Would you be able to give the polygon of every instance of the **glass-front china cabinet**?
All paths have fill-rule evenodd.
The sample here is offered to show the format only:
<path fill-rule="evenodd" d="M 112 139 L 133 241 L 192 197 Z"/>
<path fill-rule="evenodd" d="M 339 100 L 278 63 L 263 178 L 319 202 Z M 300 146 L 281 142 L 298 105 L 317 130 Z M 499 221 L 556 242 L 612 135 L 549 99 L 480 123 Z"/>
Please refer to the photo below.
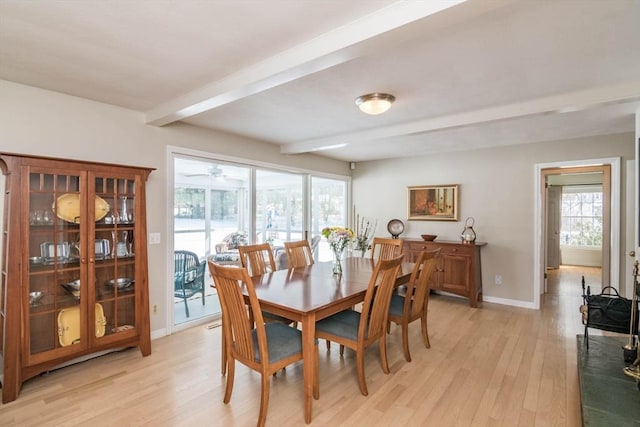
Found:
<path fill-rule="evenodd" d="M 63 363 L 94 352 L 137 345 L 144 356 L 151 353 L 149 315 L 145 204 L 145 183 L 152 169 L 126 166 L 0 153 L 0 164 L 5 175 L 4 218 L 2 241 L 2 282 L 0 288 L 0 341 L 4 375 L 2 401 L 7 402 L 16 399 L 23 381 Z"/>

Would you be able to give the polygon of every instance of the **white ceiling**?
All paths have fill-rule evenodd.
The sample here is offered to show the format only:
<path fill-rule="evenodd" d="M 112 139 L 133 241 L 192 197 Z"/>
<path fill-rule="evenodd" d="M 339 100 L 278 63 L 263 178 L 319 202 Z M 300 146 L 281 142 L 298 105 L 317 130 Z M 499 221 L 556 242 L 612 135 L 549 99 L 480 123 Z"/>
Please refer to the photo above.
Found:
<path fill-rule="evenodd" d="M 350 0 L 126 0 L 40 1 L 0 0 L 0 78 L 144 112 L 150 126 L 168 126 L 177 121 L 252 137 L 279 145 L 283 153 L 311 152 L 346 161 L 360 161 L 634 131 L 634 114 L 640 107 L 640 0 L 463 0 L 436 1 Z M 398 99 L 388 113 L 367 117 L 354 106 L 355 97 L 370 92 L 389 92 Z"/>

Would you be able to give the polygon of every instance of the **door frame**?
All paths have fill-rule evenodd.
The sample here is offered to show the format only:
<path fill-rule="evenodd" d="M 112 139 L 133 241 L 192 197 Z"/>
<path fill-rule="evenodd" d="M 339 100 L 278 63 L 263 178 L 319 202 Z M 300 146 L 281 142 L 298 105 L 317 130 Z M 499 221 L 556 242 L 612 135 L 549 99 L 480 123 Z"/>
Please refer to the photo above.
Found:
<path fill-rule="evenodd" d="M 546 225 L 545 221 L 546 213 L 546 193 L 544 185 L 547 173 L 543 170 L 548 169 L 565 168 L 568 172 L 568 168 L 609 165 L 611 169 L 610 227 L 609 240 L 609 283 L 619 283 L 620 277 L 620 208 L 621 186 L 620 165 L 621 159 L 618 157 L 578 160 L 534 164 L 534 187 L 534 309 L 540 309 L 541 295 L 544 290 L 546 261 L 545 247 L 546 237 L 544 233 Z M 607 248 L 602 248 L 604 254 Z"/>

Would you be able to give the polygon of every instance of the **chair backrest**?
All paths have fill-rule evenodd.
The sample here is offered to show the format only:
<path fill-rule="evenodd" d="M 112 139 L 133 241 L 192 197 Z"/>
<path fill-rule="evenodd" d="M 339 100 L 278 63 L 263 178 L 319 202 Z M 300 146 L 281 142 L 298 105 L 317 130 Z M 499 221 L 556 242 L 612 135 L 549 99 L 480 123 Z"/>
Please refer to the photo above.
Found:
<path fill-rule="evenodd" d="M 235 358 L 255 369 L 259 365 L 269 361 L 265 328 L 262 314 L 253 284 L 246 268 L 222 266 L 209 261 L 208 266 L 216 288 L 221 305 L 223 322 L 222 332 L 225 334 L 226 348 L 233 353 Z M 244 285 L 246 288 L 252 312 L 254 317 L 260 359 L 256 359 L 255 345 L 252 332 L 254 325 L 250 320 L 249 313 L 246 308 L 242 290 Z"/>
<path fill-rule="evenodd" d="M 374 339 L 386 333 L 389 306 L 392 293 L 404 255 L 402 254 L 396 257 L 388 259 L 381 259 L 377 262 L 370 279 L 363 304 L 358 331 L 358 341 Z"/>
<path fill-rule="evenodd" d="M 407 287 L 403 312 L 403 316 L 408 316 L 412 319 L 420 317 L 424 308 L 427 303 L 430 289 L 430 279 L 432 274 L 435 269 L 437 260 L 441 250 L 439 248 L 434 250 L 426 251 L 421 252 L 417 259 L 409 281 Z"/>
<path fill-rule="evenodd" d="M 190 271 L 195 271 L 200 264 L 198 256 L 194 253 L 189 251 L 183 250 L 175 250 L 174 253 L 174 278 L 177 286 L 179 281 L 184 281 L 186 273 Z"/>
<path fill-rule="evenodd" d="M 401 239 L 374 237 L 372 244 L 371 254 L 371 258 L 388 259 L 396 257 L 403 253 L 403 240 Z"/>
<path fill-rule="evenodd" d="M 242 267 L 247 268 L 250 276 L 261 275 L 270 272 L 276 271 L 276 266 L 271 247 L 268 243 L 263 243 L 261 244 L 247 245 L 238 247 L 239 255 Z"/>
<path fill-rule="evenodd" d="M 285 250 L 287 256 L 288 268 L 294 268 L 312 265 L 314 262 L 312 251 L 309 243 L 305 238 L 304 240 L 292 242 L 284 242 Z"/>

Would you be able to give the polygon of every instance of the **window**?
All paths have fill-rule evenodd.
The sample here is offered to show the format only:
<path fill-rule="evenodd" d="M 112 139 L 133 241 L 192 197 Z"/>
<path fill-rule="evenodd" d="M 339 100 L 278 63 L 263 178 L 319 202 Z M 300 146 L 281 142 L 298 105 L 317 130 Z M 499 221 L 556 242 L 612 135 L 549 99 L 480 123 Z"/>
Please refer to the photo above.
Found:
<path fill-rule="evenodd" d="M 274 246 L 282 247 L 282 242 L 300 240 L 304 238 L 303 189 L 303 175 L 285 172 L 280 172 L 271 170 L 257 169 L 256 174 L 256 235 L 255 242 L 260 243 L 267 242 Z"/>
<path fill-rule="evenodd" d="M 311 219 L 312 225 L 311 229 L 313 236 L 319 235 L 324 227 L 339 226 L 348 226 L 347 207 L 347 182 L 343 180 L 332 179 L 316 177 L 312 177 L 311 183 L 312 203 L 312 215 Z M 322 239 L 318 245 L 317 258 L 318 261 L 328 261 L 332 259 L 332 253 L 326 240 Z"/>
<path fill-rule="evenodd" d="M 560 237 L 561 244 L 575 246 L 602 247 L 603 231 L 603 194 L 601 185 L 585 185 L 583 186 L 564 186 L 562 196 L 561 236 Z"/>

